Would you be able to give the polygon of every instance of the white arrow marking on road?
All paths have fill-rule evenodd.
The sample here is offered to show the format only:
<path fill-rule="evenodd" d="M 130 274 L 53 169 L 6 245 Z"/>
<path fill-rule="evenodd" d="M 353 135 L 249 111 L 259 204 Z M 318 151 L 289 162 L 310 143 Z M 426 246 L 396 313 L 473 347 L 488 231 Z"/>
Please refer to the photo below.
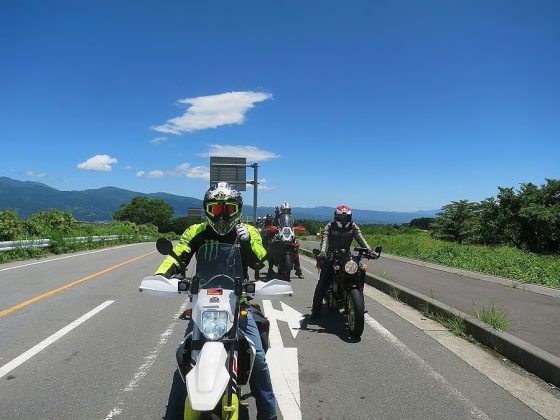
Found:
<path fill-rule="evenodd" d="M 262 300 L 265 316 L 270 320 L 270 327 L 269 334 L 270 346 L 266 355 L 271 375 L 271 379 L 276 398 L 280 409 L 285 419 L 294 420 L 302 420 L 300 405 L 299 372 L 297 348 L 285 348 L 282 339 L 276 320 L 287 321 L 293 336 L 295 338 L 300 327 L 299 321 L 295 321 L 304 317 L 303 315 L 289 306 L 281 302 L 283 311 L 274 310 L 270 300 Z"/>
<path fill-rule="evenodd" d="M 293 337 L 295 339 L 297 335 L 301 328 L 301 322 L 304 318 L 303 314 L 299 312 L 283 302 L 279 302 L 281 303 L 282 311 L 284 315 L 284 320 L 287 322 Z"/>

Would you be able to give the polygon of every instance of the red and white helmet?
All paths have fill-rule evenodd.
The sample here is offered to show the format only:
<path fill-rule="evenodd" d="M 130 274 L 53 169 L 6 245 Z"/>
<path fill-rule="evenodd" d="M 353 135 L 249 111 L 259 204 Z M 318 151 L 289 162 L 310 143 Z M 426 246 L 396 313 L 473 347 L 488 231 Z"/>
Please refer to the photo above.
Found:
<path fill-rule="evenodd" d="M 351 226 L 352 220 L 352 213 L 351 208 L 346 205 L 340 205 L 335 208 L 334 214 L 334 219 L 337 224 L 338 228 L 347 228 Z"/>

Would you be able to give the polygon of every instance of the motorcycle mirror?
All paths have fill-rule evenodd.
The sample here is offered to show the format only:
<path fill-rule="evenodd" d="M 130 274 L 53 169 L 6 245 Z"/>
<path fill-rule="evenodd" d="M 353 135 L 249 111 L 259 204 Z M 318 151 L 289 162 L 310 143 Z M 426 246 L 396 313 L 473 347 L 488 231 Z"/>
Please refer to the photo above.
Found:
<path fill-rule="evenodd" d="M 380 254 L 382 250 L 382 248 L 383 247 L 379 246 L 375 248 L 375 253 Z"/>
<path fill-rule="evenodd" d="M 156 242 L 156 248 L 160 254 L 165 255 L 170 255 L 173 249 L 173 246 L 171 242 L 166 238 L 159 238 Z"/>
<path fill-rule="evenodd" d="M 320 252 L 320 250 L 315 248 L 316 249 L 312 249 L 314 250 L 312 251 L 315 256 L 318 256 Z"/>
<path fill-rule="evenodd" d="M 249 283 L 245 285 L 245 291 L 250 294 L 254 294 L 255 292 L 255 284 L 253 283 Z"/>

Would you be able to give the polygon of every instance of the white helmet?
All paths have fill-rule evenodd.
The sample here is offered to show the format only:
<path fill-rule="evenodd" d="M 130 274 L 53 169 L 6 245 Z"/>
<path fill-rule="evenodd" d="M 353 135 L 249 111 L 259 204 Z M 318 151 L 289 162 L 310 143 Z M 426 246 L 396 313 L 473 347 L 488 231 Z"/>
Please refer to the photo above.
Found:
<path fill-rule="evenodd" d="M 280 209 L 281 213 L 284 214 L 291 214 L 291 206 L 289 203 L 285 202 L 281 204 Z"/>

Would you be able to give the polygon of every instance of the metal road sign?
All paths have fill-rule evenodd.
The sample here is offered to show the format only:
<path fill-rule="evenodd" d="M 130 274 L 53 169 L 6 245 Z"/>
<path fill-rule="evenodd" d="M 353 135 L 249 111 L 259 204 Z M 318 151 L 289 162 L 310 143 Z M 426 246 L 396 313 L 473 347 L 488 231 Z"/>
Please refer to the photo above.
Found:
<path fill-rule="evenodd" d="M 235 185 L 239 191 L 246 191 L 246 186 L 247 182 L 246 175 L 246 158 L 232 157 L 222 157 L 210 156 L 210 183 L 218 182 L 222 181 L 231 183 Z"/>
<path fill-rule="evenodd" d="M 193 217 L 202 218 L 202 209 L 198 207 L 189 207 L 187 212 L 187 216 L 189 217 Z"/>

